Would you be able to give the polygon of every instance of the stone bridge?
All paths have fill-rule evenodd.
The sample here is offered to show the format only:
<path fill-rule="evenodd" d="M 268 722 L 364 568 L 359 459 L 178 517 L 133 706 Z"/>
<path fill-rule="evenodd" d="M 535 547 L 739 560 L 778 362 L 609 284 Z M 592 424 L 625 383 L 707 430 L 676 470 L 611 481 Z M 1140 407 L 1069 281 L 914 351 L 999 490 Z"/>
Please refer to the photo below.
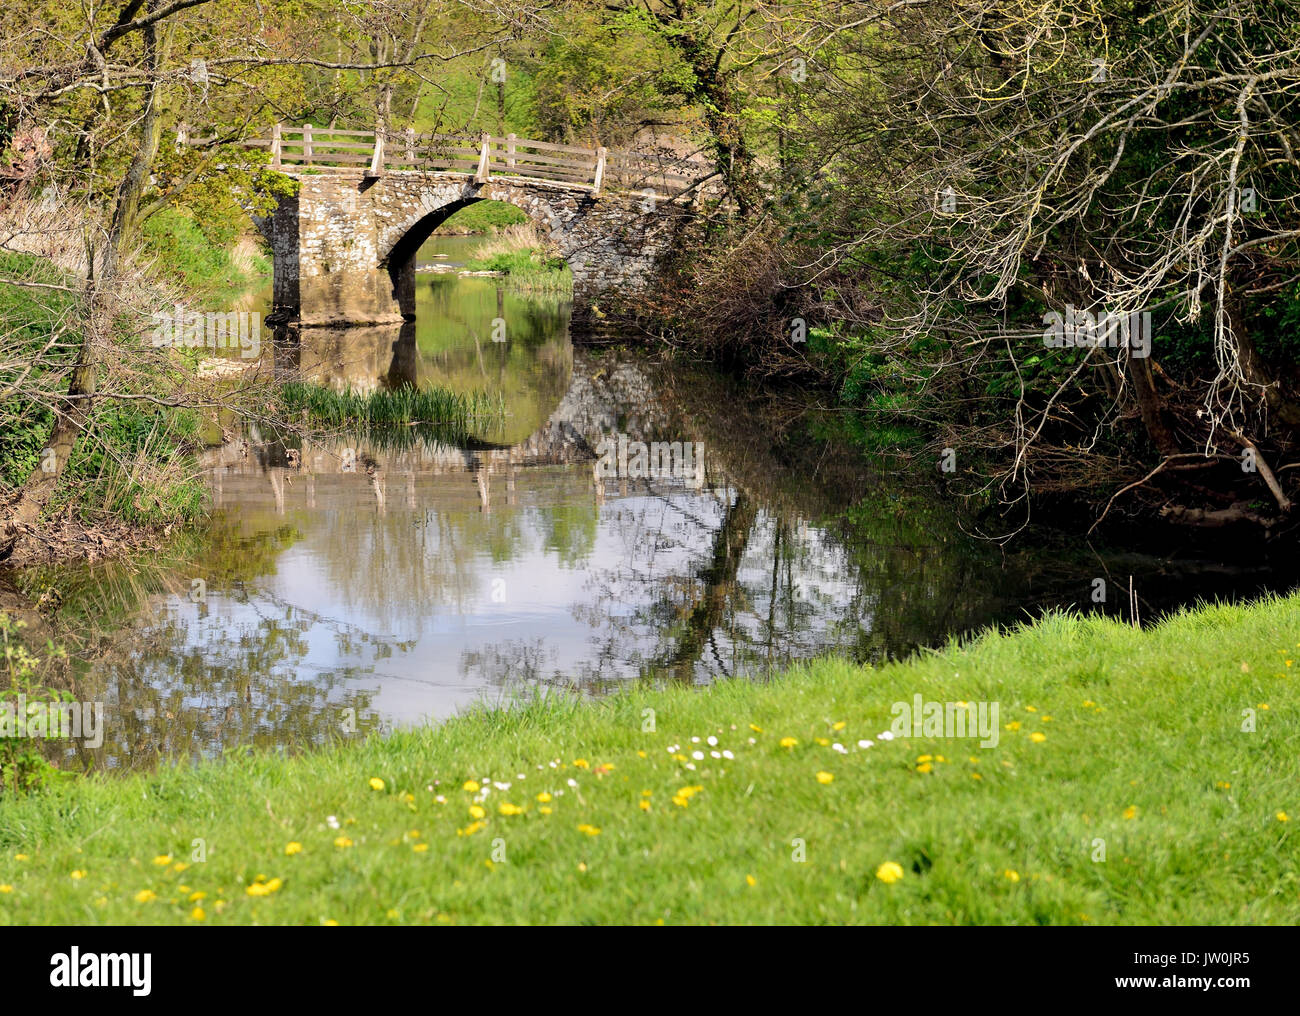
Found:
<path fill-rule="evenodd" d="M 573 271 L 575 322 L 580 325 L 602 316 L 601 304 L 649 285 L 657 262 L 672 244 L 707 173 L 701 163 L 678 160 L 667 166 L 653 157 L 483 135 L 476 146 L 454 137 L 315 130 L 276 128 L 268 142 L 272 167 L 297 179 L 297 194 L 283 197 L 272 215 L 257 222 L 274 252 L 274 321 L 316 325 L 376 324 L 413 319 L 415 311 L 415 253 L 432 232 L 457 211 L 481 200 L 502 201 L 523 210 L 551 241 Z"/>

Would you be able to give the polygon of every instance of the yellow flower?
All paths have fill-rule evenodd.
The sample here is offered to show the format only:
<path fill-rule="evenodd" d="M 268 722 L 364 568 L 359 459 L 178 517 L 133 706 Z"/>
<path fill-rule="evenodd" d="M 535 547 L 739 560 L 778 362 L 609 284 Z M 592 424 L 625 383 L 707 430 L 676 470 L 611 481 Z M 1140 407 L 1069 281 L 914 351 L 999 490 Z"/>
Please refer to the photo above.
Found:
<path fill-rule="evenodd" d="M 1008 869 L 1003 872 L 1005 878 L 1014 883 L 1019 881 L 1020 879 L 1018 872 Z"/>
<path fill-rule="evenodd" d="M 924 754 L 917 757 L 917 763 L 923 763 L 932 761 L 933 756 L 929 754 Z"/>
<path fill-rule="evenodd" d="M 934 761 L 941 763 L 946 763 L 947 759 L 941 755 L 936 755 Z"/>
<path fill-rule="evenodd" d="M 14 856 L 14 860 L 20 862 L 29 860 L 29 855 L 22 853 L 16 853 Z"/>
<path fill-rule="evenodd" d="M 844 729 L 847 725 L 845 721 L 838 721 L 832 724 L 832 729 L 835 731 L 840 731 Z"/>
<path fill-rule="evenodd" d="M 14 892 L 13 886 L 9 884 L 0 884 L 0 893 L 8 894 Z"/>
<path fill-rule="evenodd" d="M 322 926 L 339 926 L 339 922 L 334 919 L 326 919 L 322 922 Z"/>
<path fill-rule="evenodd" d="M 1026 710 L 1032 713 L 1038 711 L 1036 707 L 1032 706 L 1025 706 Z"/>
<path fill-rule="evenodd" d="M 977 772 L 971 774 L 971 778 L 977 780 L 982 780 L 982 775 Z"/>
<path fill-rule="evenodd" d="M 301 843 L 294 841 L 287 844 L 284 851 L 286 855 L 291 856 L 295 855 L 301 852 L 303 848 Z"/>
<path fill-rule="evenodd" d="M 644 789 L 640 792 L 642 797 L 650 798 L 653 794 L 653 791 L 649 789 Z"/>
<path fill-rule="evenodd" d="M 641 799 L 638 803 L 640 810 L 645 811 L 649 811 L 651 807 L 650 801 L 646 799 Z"/>
<path fill-rule="evenodd" d="M 475 804 L 470 806 L 468 810 L 470 817 L 476 820 L 482 819 L 485 817 L 486 813 L 485 809 L 479 805 Z"/>
<path fill-rule="evenodd" d="M 672 797 L 672 803 L 678 806 L 684 808 L 689 805 L 689 798 L 683 796 L 679 794 Z"/>
<path fill-rule="evenodd" d="M 584 758 L 580 758 L 573 761 L 573 766 L 580 768 L 589 768 L 589 762 Z"/>
<path fill-rule="evenodd" d="M 465 836 L 473 835 L 485 827 L 485 823 L 481 821 L 475 821 L 463 829 L 456 830 L 458 836 L 464 835 Z"/>
<path fill-rule="evenodd" d="M 499 806 L 498 810 L 501 815 L 506 816 L 511 816 L 523 814 L 524 808 L 503 801 Z"/>
<path fill-rule="evenodd" d="M 190 914 L 191 919 L 198 921 L 202 921 L 206 919 L 206 914 L 203 908 L 199 907 L 195 907 Z"/>
<path fill-rule="evenodd" d="M 282 885 L 282 880 L 278 878 L 274 878 L 267 882 L 255 882 L 246 888 L 246 895 L 257 897 L 262 897 L 270 895 L 278 890 Z"/>
<path fill-rule="evenodd" d="M 1226 790 L 1230 789 L 1231 784 L 1226 781 L 1218 781 L 1215 786 L 1219 789 Z"/>
<path fill-rule="evenodd" d="M 1289 817 L 1285 811 L 1278 811 L 1275 816 L 1278 822 L 1289 822 Z"/>
<path fill-rule="evenodd" d="M 429 848 L 429 843 L 415 843 L 412 848 L 413 852 L 427 852 Z"/>
<path fill-rule="evenodd" d="M 207 893 L 203 891 L 195 891 L 189 895 L 188 902 L 196 903 L 206 898 L 207 897 Z"/>
<path fill-rule="evenodd" d="M 548 806 L 540 806 L 538 810 L 540 814 L 545 815 L 549 815 L 553 813 L 553 809 Z"/>
<path fill-rule="evenodd" d="M 751 874 L 746 876 L 746 881 L 748 885 L 752 887 L 756 885 L 757 881 L 755 877 Z"/>
<path fill-rule="evenodd" d="M 349 838 L 345 836 L 340 836 L 333 841 L 335 846 L 340 849 L 345 849 L 353 846 L 353 841 Z"/>
<path fill-rule="evenodd" d="M 70 877 L 75 880 L 80 880 L 85 878 L 86 874 L 85 870 L 78 869 L 71 872 Z"/>
<path fill-rule="evenodd" d="M 877 869 L 875 874 L 876 878 L 887 884 L 891 884 L 896 882 L 903 878 L 904 873 L 902 867 L 897 863 L 892 861 L 888 861 L 881 864 Z"/>
<path fill-rule="evenodd" d="M 154 857 L 152 863 L 159 866 L 165 866 L 172 863 L 172 856 L 168 854 L 166 855 L 159 855 Z"/>
<path fill-rule="evenodd" d="M 1088 708 L 1095 706 L 1095 702 L 1091 700 L 1084 700 L 1082 704 L 1083 707 Z"/>
<path fill-rule="evenodd" d="M 932 772 L 933 768 L 932 763 L 926 762 L 916 766 L 916 772 L 926 774 Z"/>
<path fill-rule="evenodd" d="M 832 742 L 825 738 L 818 737 L 814 739 L 817 744 L 821 746 L 827 746 Z"/>
<path fill-rule="evenodd" d="M 135 895 L 136 902 L 143 903 L 151 902 L 157 898 L 156 894 L 152 890 L 142 890 Z"/>
<path fill-rule="evenodd" d="M 1046 741 L 1046 735 L 1040 732 L 1034 732 L 1029 735 L 1032 743 L 1041 743 Z"/>
<path fill-rule="evenodd" d="M 1123 813 L 1123 818 L 1127 820 L 1131 820 L 1136 818 L 1138 810 L 1136 806 L 1130 805 Z"/>
<path fill-rule="evenodd" d="M 646 752 L 643 750 L 638 750 L 637 754 L 639 758 L 644 758 L 648 757 Z"/>
<path fill-rule="evenodd" d="M 823 785 L 827 785 L 833 782 L 834 776 L 832 773 L 824 771 L 820 771 L 816 773 L 816 778 L 819 783 Z"/>
<path fill-rule="evenodd" d="M 468 780 L 463 784 L 462 789 L 467 792 L 478 792 L 480 788 L 479 784 L 472 780 Z"/>
<path fill-rule="evenodd" d="M 1005 729 L 1012 731 L 1016 731 L 1020 729 L 1021 725 L 1019 721 L 1012 721 L 1005 725 Z"/>
<path fill-rule="evenodd" d="M 598 835 L 601 831 L 599 828 L 589 824 L 584 823 L 577 826 L 578 830 L 590 836 Z"/>
<path fill-rule="evenodd" d="M 384 780 L 378 777 L 371 777 L 368 782 L 371 789 L 375 791 L 381 791 L 385 788 L 385 784 Z"/>
<path fill-rule="evenodd" d="M 552 795 L 547 792 L 543 792 L 536 795 L 536 800 L 540 803 L 549 803 L 552 799 Z"/>
<path fill-rule="evenodd" d="M 188 869 L 191 866 L 185 862 L 178 862 L 173 864 L 171 870 L 176 873 L 181 873 Z"/>
<path fill-rule="evenodd" d="M 759 726 L 751 723 L 749 726 L 751 730 L 757 733 L 762 733 L 764 729 Z"/>
<path fill-rule="evenodd" d="M 779 745 L 784 748 L 792 748 L 798 744 L 797 738 L 787 736 L 780 740 Z"/>

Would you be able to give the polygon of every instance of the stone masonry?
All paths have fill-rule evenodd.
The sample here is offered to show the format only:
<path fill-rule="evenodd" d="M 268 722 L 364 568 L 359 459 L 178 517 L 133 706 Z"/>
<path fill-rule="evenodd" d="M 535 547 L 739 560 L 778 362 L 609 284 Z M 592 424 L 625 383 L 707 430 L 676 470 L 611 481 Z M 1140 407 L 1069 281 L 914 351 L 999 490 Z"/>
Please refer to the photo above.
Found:
<path fill-rule="evenodd" d="M 274 320 L 312 325 L 378 324 L 412 319 L 415 311 L 415 253 L 431 232 L 458 210 L 480 200 L 499 200 L 519 207 L 548 235 L 572 269 L 574 280 L 574 321 L 580 325 L 602 317 L 601 307 L 619 294 L 639 291 L 652 283 L 657 261 L 669 249 L 688 210 L 678 205 L 639 194 L 606 193 L 595 197 L 589 189 L 536 180 L 494 177 L 481 184 L 463 174 L 395 170 L 375 179 L 340 173 L 302 174 L 298 195 L 282 199 L 274 214 L 258 223 L 274 249 Z"/>

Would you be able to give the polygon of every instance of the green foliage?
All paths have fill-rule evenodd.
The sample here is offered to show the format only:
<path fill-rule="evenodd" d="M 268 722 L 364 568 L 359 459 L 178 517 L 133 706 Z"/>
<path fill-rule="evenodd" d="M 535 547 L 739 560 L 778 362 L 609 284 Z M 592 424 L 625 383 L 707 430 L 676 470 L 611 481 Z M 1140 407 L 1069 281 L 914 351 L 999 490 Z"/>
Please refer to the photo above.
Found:
<path fill-rule="evenodd" d="M 337 427 L 383 428 L 412 426 L 468 428 L 498 420 L 504 413 L 504 400 L 479 393 L 464 394 L 439 388 L 384 390 L 363 394 L 350 391 L 342 392 L 316 385 L 293 382 L 282 386 L 281 396 L 286 412 L 301 413 L 314 422 Z"/>
<path fill-rule="evenodd" d="M 13 731 L 14 736 L 7 736 L 0 730 L 0 796 L 7 794 L 21 795 L 43 788 L 63 774 L 46 759 L 39 749 L 43 739 L 23 735 L 19 737 L 19 719 L 25 723 L 33 710 L 48 712 L 50 706 L 73 701 L 71 693 L 51 691 L 42 687 L 37 677 L 37 670 L 40 660 L 30 654 L 18 637 L 23 624 L 0 611 L 0 640 L 3 644 L 7 686 L 0 689 L 0 712 L 7 713 L 0 720 Z M 28 711 L 26 716 L 21 716 L 19 711 L 24 706 Z"/>
<path fill-rule="evenodd" d="M 206 219 L 201 223 L 179 210 L 167 208 L 145 220 L 143 231 L 146 248 L 156 258 L 158 266 L 163 273 L 175 276 L 190 290 L 197 293 L 218 293 L 245 288 L 253 280 L 250 275 L 234 262 L 229 247 L 238 236 L 229 232 L 230 226 L 217 219 L 211 227 Z M 269 261 L 264 257 L 259 257 L 253 267 L 257 275 L 269 274 Z"/>

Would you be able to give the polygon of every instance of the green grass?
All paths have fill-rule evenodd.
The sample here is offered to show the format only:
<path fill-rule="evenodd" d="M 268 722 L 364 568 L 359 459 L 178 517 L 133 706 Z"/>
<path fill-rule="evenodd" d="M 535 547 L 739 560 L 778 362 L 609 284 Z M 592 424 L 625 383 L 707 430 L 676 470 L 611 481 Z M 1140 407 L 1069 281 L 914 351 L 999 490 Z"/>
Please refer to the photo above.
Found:
<path fill-rule="evenodd" d="M 1300 881 L 1294 837 L 1300 810 L 1294 654 L 1300 645 L 1300 595 L 1244 607 L 1214 606 L 1177 616 L 1144 633 L 1106 619 L 1053 616 L 1025 629 L 874 670 L 823 660 L 764 685 L 737 681 L 706 688 L 637 689 L 593 703 L 541 702 L 514 710 L 471 713 L 444 724 L 288 759 L 262 755 L 120 779 L 95 777 L 0 806 L 0 923 L 194 923 L 190 893 L 203 892 L 204 923 L 632 922 L 1171 923 L 1294 923 L 1300 919 Z M 968 741 L 910 736 L 882 742 L 894 701 L 997 701 L 1004 730 L 995 749 Z M 473 831 L 465 782 L 486 776 L 512 785 L 486 797 L 486 825 Z M 876 745 L 840 755 L 830 744 L 866 738 Z M 875 872 L 892 860 L 904 876 L 888 885 Z M 267 896 L 246 893 L 260 878 L 282 880 Z M 709 758 L 711 735 L 735 760 Z M 690 772 L 679 758 L 699 749 L 706 755 Z M 682 787 L 699 787 L 683 808 L 672 800 Z M 1255 710 L 1256 731 L 1241 731 L 1246 709 Z M 206 845 L 206 861 L 190 862 L 197 841 Z M 525 809 L 519 816 L 499 813 L 502 801 Z M 537 794 L 553 794 L 546 816 Z"/>
<path fill-rule="evenodd" d="M 487 235 L 509 226 L 522 224 L 528 222 L 528 216 L 520 209 L 513 205 L 503 202 L 491 200 L 473 202 L 452 215 L 439 229 L 441 233 L 454 235 L 458 234 Z"/>
<path fill-rule="evenodd" d="M 230 248 L 209 238 L 195 220 L 175 209 L 164 209 L 147 219 L 142 230 L 146 249 L 156 259 L 159 271 L 183 284 L 189 293 L 210 298 L 218 298 L 240 292 L 258 279 L 271 276 L 271 266 L 267 257 L 261 254 L 253 255 L 247 265 L 241 265 L 233 255 Z"/>
<path fill-rule="evenodd" d="M 488 257 L 469 260 L 465 263 L 465 269 L 471 271 L 494 271 L 506 274 L 512 285 L 537 290 L 572 291 L 572 276 L 567 264 L 562 258 L 549 256 L 540 251 L 515 250 L 507 252 L 500 252 Z"/>
<path fill-rule="evenodd" d="M 283 385 L 281 393 L 286 410 L 291 413 L 303 412 L 316 423 L 340 427 L 380 428 L 413 426 L 440 427 L 461 430 L 477 425 L 499 421 L 505 413 L 502 397 L 478 393 L 461 393 L 441 388 L 403 389 L 365 394 L 350 391 L 340 392 L 321 386 L 293 382 Z"/>

